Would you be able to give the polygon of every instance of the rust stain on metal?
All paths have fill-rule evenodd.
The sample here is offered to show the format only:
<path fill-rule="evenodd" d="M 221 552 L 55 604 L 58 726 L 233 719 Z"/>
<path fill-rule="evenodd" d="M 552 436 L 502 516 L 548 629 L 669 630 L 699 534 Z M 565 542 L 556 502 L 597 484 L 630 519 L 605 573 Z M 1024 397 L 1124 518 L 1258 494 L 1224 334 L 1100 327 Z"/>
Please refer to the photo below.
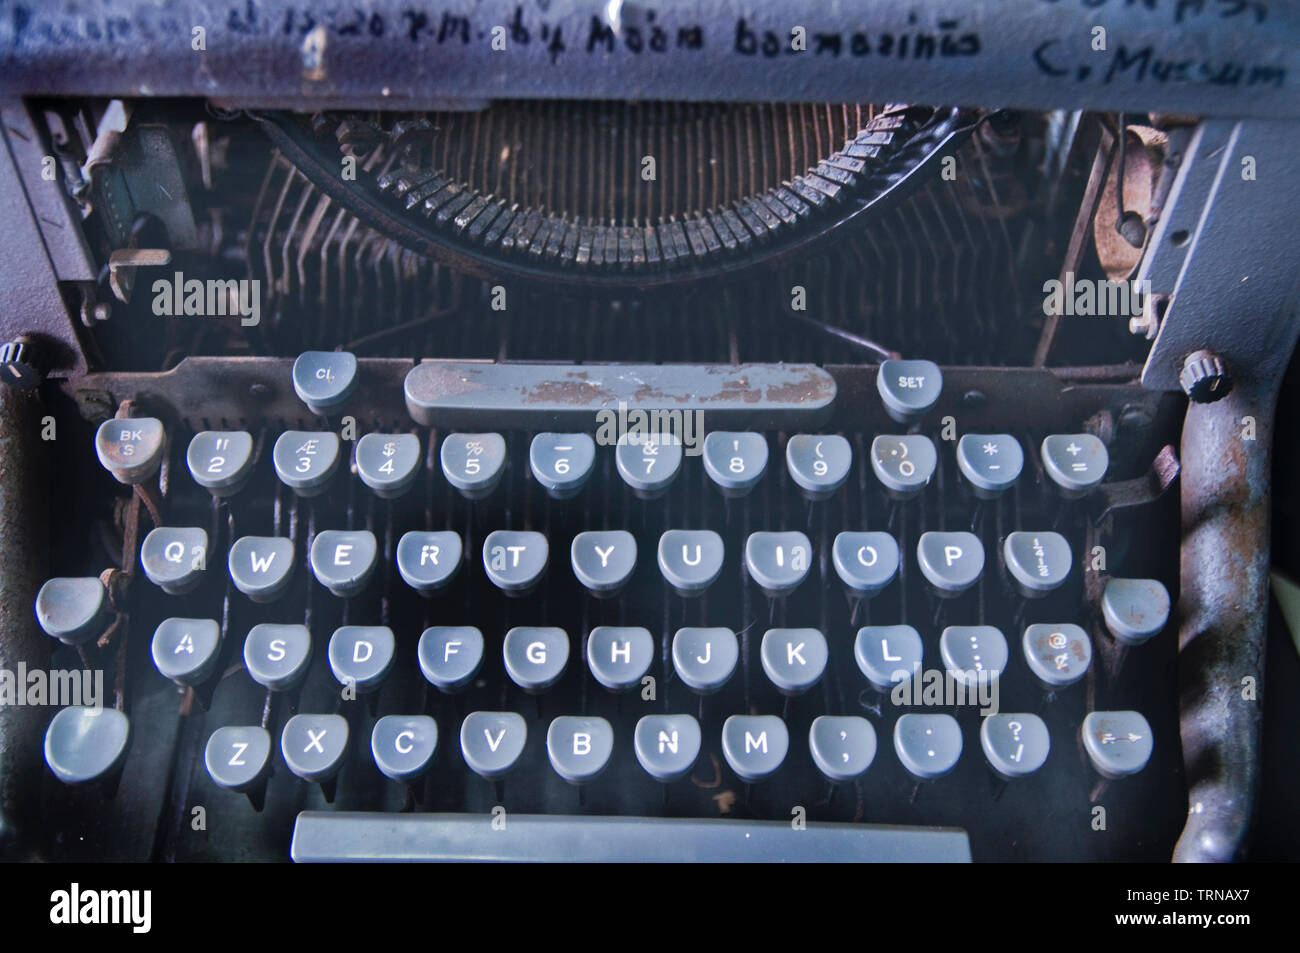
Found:
<path fill-rule="evenodd" d="M 547 380 L 522 390 L 521 399 L 523 403 L 542 403 L 565 404 L 581 407 L 586 406 L 596 407 L 603 403 L 615 401 L 618 396 L 606 386 L 598 382 L 586 380 Z"/>

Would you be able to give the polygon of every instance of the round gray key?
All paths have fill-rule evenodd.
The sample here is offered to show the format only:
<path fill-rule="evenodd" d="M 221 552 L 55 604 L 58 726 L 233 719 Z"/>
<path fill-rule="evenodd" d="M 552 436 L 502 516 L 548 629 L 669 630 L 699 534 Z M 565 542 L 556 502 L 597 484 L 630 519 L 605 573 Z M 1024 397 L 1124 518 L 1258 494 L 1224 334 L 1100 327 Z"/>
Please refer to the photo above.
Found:
<path fill-rule="evenodd" d="M 309 562 L 315 578 L 335 595 L 342 597 L 355 596 L 364 590 L 376 565 L 378 551 L 376 537 L 369 531 L 353 531 L 327 530 L 316 533 L 309 551 Z"/>
<path fill-rule="evenodd" d="M 307 351 L 296 357 L 292 370 L 293 386 L 299 398 L 315 413 L 325 415 L 336 410 L 348 400 L 355 390 L 358 382 L 357 359 L 352 353 L 340 351 Z"/>
<path fill-rule="evenodd" d="M 913 678 L 920 668 L 923 655 L 922 639 L 916 629 L 909 625 L 864 626 L 857 631 L 854 647 L 855 660 L 861 672 L 878 691 L 888 691 L 896 684 Z"/>
<path fill-rule="evenodd" d="M 507 673 L 516 684 L 530 694 L 541 693 L 553 686 L 563 675 L 570 653 L 569 638 L 565 630 L 555 627 L 514 627 L 507 632 L 503 645 L 503 656 Z"/>
<path fill-rule="evenodd" d="M 224 726 L 213 732 L 205 746 L 204 761 L 209 775 L 218 786 L 236 792 L 244 792 L 255 786 L 269 771 L 272 740 L 268 731 L 260 726 Z"/>
<path fill-rule="evenodd" d="M 903 423 L 910 423 L 920 418 L 934 406 L 941 394 L 943 382 L 939 367 L 929 360 L 907 360 L 891 359 L 881 363 L 877 378 L 877 388 L 887 412 L 893 420 Z"/>
<path fill-rule="evenodd" d="M 45 761 L 57 778 L 67 784 L 79 784 L 109 775 L 120 765 L 126 754 L 130 736 L 130 722 L 125 714 L 113 708 L 70 706 L 60 710 L 49 723 L 44 740 Z"/>
<path fill-rule="evenodd" d="M 880 435 L 873 439 L 870 455 L 873 472 L 891 497 L 898 499 L 909 499 L 918 495 L 933 476 L 937 462 L 937 453 L 931 438 L 921 435 Z"/>
<path fill-rule="evenodd" d="M 595 445 L 591 435 L 584 433 L 539 433 L 533 439 L 530 446 L 530 467 L 534 476 L 553 498 L 566 499 L 576 495 L 586 483 L 591 474 L 595 458 Z"/>
<path fill-rule="evenodd" d="M 1041 444 L 1041 454 L 1045 472 L 1062 495 L 1068 497 L 1080 497 L 1085 495 L 1101 482 L 1105 475 L 1108 465 L 1108 454 L 1105 446 L 1099 438 L 1089 434 L 1074 434 L 1070 435 L 1048 435 Z"/>
<path fill-rule="evenodd" d="M 865 772 L 873 762 L 877 749 L 877 737 L 873 725 L 864 718 L 857 716 L 819 716 L 813 720 L 809 735 L 810 752 L 818 769 L 831 782 L 851 781 Z"/>
<path fill-rule="evenodd" d="M 705 470 L 709 477 L 726 495 L 737 496 L 749 493 L 761 478 L 766 468 L 769 452 L 767 441 L 762 434 L 751 432 L 733 432 L 715 431 L 706 436 L 703 447 L 703 459 Z"/>
<path fill-rule="evenodd" d="M 213 619 L 168 618 L 159 624 L 154 633 L 151 645 L 151 653 L 156 669 L 165 677 L 183 686 L 202 684 L 212 673 L 219 660 L 219 650 L 221 642 L 220 626 Z"/>
<path fill-rule="evenodd" d="M 436 721 L 428 716 L 387 715 L 376 721 L 371 736 L 371 752 L 376 765 L 383 775 L 400 782 L 412 782 L 426 773 L 437 750 L 438 732 Z"/>
<path fill-rule="evenodd" d="M 411 531 L 402 535 L 396 548 L 396 560 L 399 573 L 405 582 L 422 595 L 433 593 L 447 585 L 457 574 L 461 566 L 463 554 L 462 542 L 458 534 L 450 531 L 425 532 L 421 531 Z"/>
<path fill-rule="evenodd" d="M 681 779 L 690 773 L 698 757 L 702 741 L 701 729 L 693 715 L 647 715 L 638 720 L 634 732 L 634 749 L 638 762 L 648 774 L 665 783 Z"/>
<path fill-rule="evenodd" d="M 467 626 L 436 626 L 425 629 L 420 638 L 417 649 L 417 656 L 420 668 L 426 679 L 443 692 L 454 693 L 468 686 L 478 673 L 484 658 L 484 639 L 479 628 Z"/>
<path fill-rule="evenodd" d="M 461 724 L 460 743 L 463 756 L 469 768 L 485 779 L 494 780 L 504 777 L 515 765 L 522 754 L 527 738 L 527 724 L 517 712 L 487 712 L 477 711 L 469 714 Z"/>
<path fill-rule="evenodd" d="M 973 690 L 982 678 L 989 683 L 999 678 L 1006 669 L 1009 658 L 1009 649 L 1003 633 L 994 626 L 949 626 L 943 630 L 940 640 L 940 653 L 946 670 L 956 679 Z"/>
<path fill-rule="evenodd" d="M 196 588 L 206 567 L 208 540 L 206 531 L 198 527 L 160 527 L 149 532 L 141 546 L 140 559 L 146 578 L 169 594 L 182 594 Z"/>
<path fill-rule="evenodd" d="M 901 763 L 913 776 L 921 780 L 933 779 L 947 773 L 956 765 L 963 747 L 961 731 L 956 719 L 947 714 L 930 714 L 908 713 L 900 716 L 895 724 L 894 733 L 895 749 Z"/>
<path fill-rule="evenodd" d="M 811 563 L 812 546 L 806 535 L 800 531 L 785 532 L 754 532 L 747 538 L 745 549 L 746 566 L 751 577 L 767 595 L 775 597 L 785 596 L 794 591 L 806 576 Z"/>
<path fill-rule="evenodd" d="M 533 589 L 540 581 L 547 567 L 549 556 L 548 540 L 541 533 L 530 531 L 516 531 L 500 530 L 489 534 L 483 543 L 483 561 L 488 576 L 492 583 L 509 595 L 524 595 Z"/>
<path fill-rule="evenodd" d="M 292 540 L 282 537 L 262 537 L 246 536 L 238 539 L 231 545 L 228 555 L 228 570 L 234 585 L 254 602 L 269 602 L 281 595 L 290 582 L 296 555 Z"/>
<path fill-rule="evenodd" d="M 609 722 L 599 717 L 562 716 L 552 720 L 547 733 L 547 748 L 549 760 L 556 773 L 572 784 L 586 783 L 597 777 L 607 765 L 613 750 L 613 730 Z"/>
<path fill-rule="evenodd" d="M 776 716 L 751 716 L 733 715 L 725 720 L 722 731 L 722 742 L 724 757 L 736 775 L 746 782 L 757 782 L 773 774 L 783 762 L 789 747 L 789 735 L 785 723 Z"/>
<path fill-rule="evenodd" d="M 837 574 L 846 587 L 863 596 L 872 596 L 891 582 L 897 574 L 899 566 L 899 548 L 895 539 L 885 532 L 840 532 L 835 538 L 832 549 L 832 559 Z"/>
<path fill-rule="evenodd" d="M 1073 559 L 1071 548 L 1064 536 L 1055 532 L 1013 532 L 1006 537 L 1003 547 L 1004 558 L 1008 571 L 1021 594 L 1028 598 L 1041 598 L 1060 586 L 1069 575 Z"/>
<path fill-rule="evenodd" d="M 381 498 L 390 499 L 399 497 L 409 489 L 418 474 L 421 461 L 420 439 L 414 434 L 391 434 L 367 433 L 357 443 L 355 453 L 356 468 L 361 480 Z"/>
<path fill-rule="evenodd" d="M 81 645 L 98 636 L 103 614 L 108 602 L 106 589 L 98 577 L 57 577 L 44 583 L 38 593 L 35 605 L 36 616 L 43 631 L 66 644 Z"/>
<path fill-rule="evenodd" d="M 621 530 L 611 531 L 589 531 L 576 534 L 571 545 L 571 563 L 575 575 L 584 587 L 597 596 L 608 597 L 617 594 L 630 579 L 635 568 L 637 557 L 637 543 L 631 533 Z"/>
<path fill-rule="evenodd" d="M 587 643 L 587 664 L 594 678 L 607 689 L 616 692 L 628 691 L 637 687 L 653 662 L 654 648 L 653 638 L 647 629 L 638 627 L 598 626 L 590 632 Z"/>
<path fill-rule="evenodd" d="M 762 639 L 760 649 L 761 664 L 767 676 L 782 694 L 796 696 L 805 692 L 819 681 L 826 667 L 828 656 L 827 641 L 820 631 L 810 628 L 780 628 L 767 630 Z"/>
<path fill-rule="evenodd" d="M 1075 683 L 1086 674 L 1092 659 L 1092 646 L 1088 635 L 1079 625 L 1035 623 L 1028 626 L 1023 635 L 1023 653 L 1030 671 L 1049 688 L 1059 688 Z"/>
<path fill-rule="evenodd" d="M 203 431 L 195 435 L 188 445 L 186 457 L 187 466 L 195 482 L 218 497 L 227 497 L 235 494 L 246 484 L 254 469 L 254 442 L 250 433 L 243 431 Z"/>
<path fill-rule="evenodd" d="M 786 464 L 791 477 L 807 497 L 814 499 L 826 499 L 842 486 L 849 474 L 852 463 L 852 452 L 849 442 L 841 435 L 814 435 L 801 434 L 790 437 L 786 446 Z"/>
<path fill-rule="evenodd" d="M 970 484 L 976 496 L 985 499 L 994 499 L 1014 485 L 1023 470 L 1024 454 L 1020 443 L 1010 434 L 979 434 L 971 433 L 963 436 L 958 443 L 957 460 L 960 472 Z"/>
<path fill-rule="evenodd" d="M 311 637 L 306 626 L 298 624 L 289 625 L 263 623 L 253 626 L 245 641 L 243 654 L 246 669 L 254 681 L 273 691 L 286 691 L 296 686 L 307 673 L 312 652 Z"/>
<path fill-rule="evenodd" d="M 688 597 L 700 595 L 711 585 L 721 572 L 724 554 L 724 544 L 719 534 L 711 530 L 667 530 L 660 538 L 657 553 L 659 567 L 663 576 L 680 595 Z"/>
<path fill-rule="evenodd" d="M 327 652 L 329 664 L 336 679 L 343 685 L 354 685 L 357 693 L 364 694 L 378 689 L 389 672 L 395 659 L 395 639 L 392 629 L 386 626 L 365 626 L 350 625 L 337 628 L 329 641 Z"/>
<path fill-rule="evenodd" d="M 281 733 L 281 752 L 286 764 L 293 773 L 304 780 L 316 783 L 328 781 L 337 774 L 348 751 L 349 725 L 343 716 L 331 714 L 298 714 L 289 719 Z"/>
<path fill-rule="evenodd" d="M 1126 579 L 1112 578 L 1106 583 L 1101 602 L 1102 612 L 1107 628 L 1115 638 L 1127 644 L 1136 645 L 1144 643 L 1163 630 L 1168 620 L 1171 604 L 1169 593 L 1161 582 L 1151 579 Z"/>
<path fill-rule="evenodd" d="M 1050 751 L 1050 736 L 1044 721 L 1036 714 L 1020 713 L 1016 714 L 994 714 L 983 719 L 980 731 L 981 746 L 987 761 L 996 773 L 1007 779 L 1014 779 L 1032 774 L 1044 764 Z"/>
<path fill-rule="evenodd" d="M 444 440 L 440 452 L 441 466 L 445 477 L 465 498 L 473 500 L 485 498 L 495 489 L 504 474 L 507 452 L 505 439 L 499 433 L 452 433 Z"/>
<path fill-rule="evenodd" d="M 984 550 L 979 538 L 968 532 L 926 532 L 921 535 L 917 548 L 917 560 L 922 573 L 939 596 L 947 598 L 959 595 L 974 584 L 978 579 L 984 565 Z"/>
<path fill-rule="evenodd" d="M 739 648 L 737 639 L 732 629 L 717 627 L 686 627 L 678 630 L 674 636 L 671 649 L 674 670 L 682 681 L 697 694 L 711 694 L 721 689 L 733 674 L 739 657 Z"/>
<path fill-rule="evenodd" d="M 101 463 L 119 482 L 126 484 L 140 484 L 148 480 L 158 471 L 165 450 L 165 432 L 161 420 L 149 417 L 115 418 L 103 422 L 97 430 L 95 441 L 96 452 Z"/>
<path fill-rule="evenodd" d="M 300 497 L 312 497 L 323 493 L 329 480 L 337 469 L 340 461 L 340 444 L 338 436 L 331 432 L 286 431 L 277 438 L 272 451 L 273 466 L 279 479 Z"/>
<path fill-rule="evenodd" d="M 1153 748 L 1153 739 L 1150 725 L 1142 714 L 1135 711 L 1095 711 L 1086 716 L 1081 727 L 1081 734 L 1085 749 L 1096 770 L 1105 777 L 1113 779 L 1125 777 L 1139 772 L 1149 761 Z"/>
<path fill-rule="evenodd" d="M 670 434 L 655 434 L 638 437 L 627 435 L 621 438 L 615 449 L 616 468 L 624 481 L 640 499 L 651 499 L 663 495 L 681 470 L 683 449 L 677 438 Z"/>

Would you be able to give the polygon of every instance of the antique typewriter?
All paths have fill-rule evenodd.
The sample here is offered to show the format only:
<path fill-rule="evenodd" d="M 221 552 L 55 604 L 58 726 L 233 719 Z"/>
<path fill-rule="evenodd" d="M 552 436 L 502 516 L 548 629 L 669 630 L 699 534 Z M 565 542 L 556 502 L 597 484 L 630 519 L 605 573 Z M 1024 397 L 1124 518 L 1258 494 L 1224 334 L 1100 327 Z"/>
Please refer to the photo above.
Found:
<path fill-rule="evenodd" d="M 1265 767 L 1264 680 L 1274 405 L 1296 336 L 1296 15 L 1273 4 L 877 3 L 861 12 L 812 4 L 531 2 L 158 4 L 110 0 L 97 6 L 5 4 L 0 17 L 0 185 L 8 231 L 0 293 L 0 493 L 0 847 L 7 857 L 61 860 L 1230 860 L 1247 854 Z"/>

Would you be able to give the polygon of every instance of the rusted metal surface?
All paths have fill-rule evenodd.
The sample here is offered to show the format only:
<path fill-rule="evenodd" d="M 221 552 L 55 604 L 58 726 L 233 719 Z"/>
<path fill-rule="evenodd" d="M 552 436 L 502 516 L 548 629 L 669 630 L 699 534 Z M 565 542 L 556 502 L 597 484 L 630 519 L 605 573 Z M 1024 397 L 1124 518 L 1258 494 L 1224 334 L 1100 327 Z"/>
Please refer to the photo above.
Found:
<path fill-rule="evenodd" d="M 1231 861 L 1239 857 L 1248 831 L 1258 786 L 1270 547 L 1270 467 L 1275 394 L 1271 387 L 1239 387 L 1220 402 L 1190 405 L 1183 430 L 1181 596 L 1177 611 L 1179 622 L 1179 681 L 1183 754 L 1188 783 L 1188 820 L 1173 857 L 1182 862 Z"/>
<path fill-rule="evenodd" d="M 51 642 L 38 629 L 33 609 L 37 591 L 48 573 L 48 536 L 43 447 L 40 439 L 42 406 L 35 395 L 0 387 L 0 568 L 0 669 L 16 673 L 21 661 L 29 670 L 46 668 Z M 0 826 L 10 826 L 8 836 L 0 831 L 0 857 L 23 850 L 23 835 L 37 811 L 41 770 L 41 737 L 49 711 L 41 706 L 0 704 Z"/>
<path fill-rule="evenodd" d="M 1093 510 L 1095 523 L 1099 524 L 1108 516 L 1117 509 L 1148 504 L 1161 497 L 1179 476 L 1181 464 L 1172 445 L 1166 445 L 1155 457 L 1149 469 L 1141 476 L 1130 480 L 1110 482 L 1102 485 L 1094 496 Z"/>

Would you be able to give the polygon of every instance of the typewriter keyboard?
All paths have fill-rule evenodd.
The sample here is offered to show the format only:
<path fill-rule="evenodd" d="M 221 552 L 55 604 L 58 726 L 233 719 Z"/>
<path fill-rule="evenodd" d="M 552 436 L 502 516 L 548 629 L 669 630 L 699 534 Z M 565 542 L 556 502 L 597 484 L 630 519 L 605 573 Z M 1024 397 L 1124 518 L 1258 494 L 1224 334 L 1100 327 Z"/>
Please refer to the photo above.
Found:
<path fill-rule="evenodd" d="M 1176 584 L 1176 510 L 1139 492 L 1171 433 L 1167 406 L 1131 385 L 1061 381 L 1046 372 L 947 370 L 919 360 L 830 372 L 839 390 L 820 420 L 791 413 L 712 416 L 708 402 L 687 400 L 679 433 L 649 435 L 566 409 L 548 429 L 495 396 L 474 405 L 471 426 L 441 426 L 439 403 L 390 393 L 383 411 L 350 413 L 369 365 L 347 354 L 312 354 L 268 365 L 301 404 L 295 420 L 212 420 L 139 394 L 68 456 L 75 466 L 102 465 L 106 501 L 67 501 L 99 530 L 72 525 L 34 609 L 60 660 L 109 673 L 104 707 L 66 706 L 45 733 L 51 805 L 103 803 L 64 843 L 118 844 L 105 811 L 126 831 L 153 826 L 153 856 L 325 859 L 499 856 L 574 859 L 705 856 L 852 859 L 1045 859 L 1165 856 L 1178 830 L 1153 827 L 1152 817 L 1178 818 L 1181 774 L 1169 615 Z"/>

